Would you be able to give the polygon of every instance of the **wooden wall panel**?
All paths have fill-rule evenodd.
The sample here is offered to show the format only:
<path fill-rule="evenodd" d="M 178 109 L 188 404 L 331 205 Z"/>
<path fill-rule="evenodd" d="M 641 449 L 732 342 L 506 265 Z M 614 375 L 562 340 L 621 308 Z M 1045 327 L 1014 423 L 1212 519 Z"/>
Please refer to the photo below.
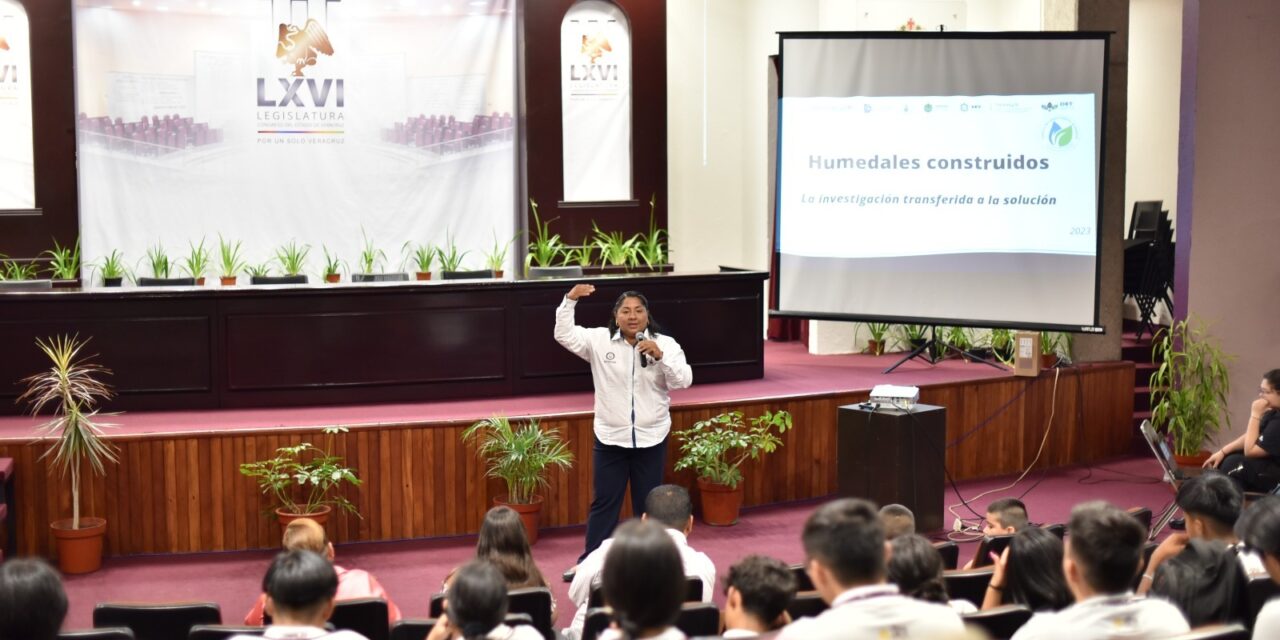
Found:
<path fill-rule="evenodd" d="M 117 437 L 121 462 L 104 478 L 91 478 L 85 485 L 82 513 L 109 518 L 108 553 L 112 555 L 263 548 L 278 545 L 279 527 L 260 512 L 265 504 L 253 481 L 238 474 L 238 464 L 270 457 L 276 448 L 309 441 L 344 456 L 365 482 L 345 495 L 358 505 L 363 518 L 337 516 L 329 529 L 334 541 L 383 540 L 474 533 L 503 486 L 486 476 L 471 447 L 459 440 L 468 423 L 432 424 L 359 428 L 333 435 L 303 430 L 226 432 L 182 435 Z M 976 427 L 981 429 L 946 451 L 946 464 L 956 480 L 1018 473 L 1034 459 L 1047 428 L 1051 430 L 1038 468 L 1090 462 L 1126 453 L 1129 445 L 1132 404 L 1132 364 L 1114 363 L 1061 370 L 1055 396 L 1052 371 L 1033 379 L 1001 379 L 923 387 L 921 401 L 947 407 L 949 444 Z M 865 400 L 866 392 L 841 394 L 679 407 L 672 411 L 675 428 L 684 428 L 724 410 L 737 409 L 753 416 L 766 409 L 792 411 L 796 425 L 776 454 L 745 465 L 747 506 L 818 498 L 835 492 L 837 407 Z M 41 446 L 10 440 L 0 442 L 0 455 L 16 458 L 19 546 L 23 553 L 51 554 L 52 542 L 47 523 L 70 514 L 70 500 L 59 481 L 46 477 Z M 552 527 L 585 523 L 590 497 L 591 413 L 546 417 L 542 426 L 561 430 L 578 459 L 572 470 L 551 473 L 542 525 Z M 668 472 L 668 480 L 693 487 L 693 474 Z M 669 461 L 677 459 L 679 443 L 670 442 Z"/>

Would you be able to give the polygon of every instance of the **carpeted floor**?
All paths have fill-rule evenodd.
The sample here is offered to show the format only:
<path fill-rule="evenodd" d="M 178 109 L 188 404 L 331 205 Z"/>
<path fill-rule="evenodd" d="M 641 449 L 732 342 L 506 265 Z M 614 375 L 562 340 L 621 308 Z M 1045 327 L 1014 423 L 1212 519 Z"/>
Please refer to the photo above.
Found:
<path fill-rule="evenodd" d="M 67 577 L 66 586 L 71 604 L 67 629 L 91 627 L 92 606 L 101 601 L 164 601 L 197 600 L 217 602 L 221 606 L 225 623 L 239 623 L 258 593 L 261 577 L 274 552 L 257 551 L 210 554 L 110 558 L 101 571 L 90 575 Z M 986 504 L 999 497 L 1018 496 L 1024 493 L 1033 522 L 1065 522 L 1073 505 L 1086 500 L 1105 499 L 1122 507 L 1147 506 L 1157 513 L 1173 498 L 1168 486 L 1159 482 L 1159 468 L 1153 459 L 1142 457 L 1120 459 L 1097 465 L 1032 473 L 1015 488 L 978 498 L 979 493 L 1008 485 L 1014 477 L 962 482 L 958 490 L 981 513 Z M 426 617 L 430 595 L 439 590 L 445 574 L 473 554 L 474 535 L 459 538 L 348 544 L 337 548 L 337 563 L 370 571 L 379 579 L 407 617 Z M 770 554 L 790 563 L 804 560 L 799 535 L 804 520 L 818 501 L 761 507 L 745 511 L 739 524 L 725 529 L 697 525 L 689 541 L 712 558 L 722 575 L 734 561 L 749 553 Z M 574 612 L 568 604 L 567 585 L 558 580 L 561 572 L 573 564 L 581 549 L 584 528 L 574 527 L 544 531 L 533 551 L 561 605 L 559 626 L 566 624 Z M 961 560 L 973 554 L 973 543 L 962 545 Z M 955 492 L 948 488 L 945 504 L 957 503 Z M 976 517 L 959 506 L 956 511 L 966 518 Z M 716 593 L 717 602 L 723 604 L 723 595 Z"/>

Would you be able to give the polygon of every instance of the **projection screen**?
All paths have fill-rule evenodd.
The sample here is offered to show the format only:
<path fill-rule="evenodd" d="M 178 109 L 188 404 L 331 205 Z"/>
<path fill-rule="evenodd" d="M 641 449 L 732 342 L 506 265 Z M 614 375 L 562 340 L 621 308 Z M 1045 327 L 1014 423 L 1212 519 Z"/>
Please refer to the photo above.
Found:
<path fill-rule="evenodd" d="M 997 326 L 1097 332 L 1101 167 L 1108 39 L 1101 33 L 780 33 L 782 79 L 780 92 L 775 239 L 778 315 L 971 326 Z"/>

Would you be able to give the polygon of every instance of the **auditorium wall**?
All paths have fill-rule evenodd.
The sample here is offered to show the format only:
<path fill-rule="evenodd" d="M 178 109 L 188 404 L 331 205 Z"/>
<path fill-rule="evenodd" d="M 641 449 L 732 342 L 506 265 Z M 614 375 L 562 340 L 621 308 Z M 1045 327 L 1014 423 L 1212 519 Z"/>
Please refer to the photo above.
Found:
<path fill-rule="evenodd" d="M 1237 357 L 1230 367 L 1232 386 L 1228 404 L 1233 428 L 1216 439 L 1220 445 L 1243 432 L 1262 372 L 1280 366 L 1280 342 L 1276 338 L 1280 308 L 1280 261 L 1277 256 L 1276 202 L 1280 200 L 1280 156 L 1274 151 L 1280 143 L 1280 131 L 1270 126 L 1280 91 L 1275 79 L 1280 72 L 1280 47 L 1273 38 L 1280 26 L 1280 4 L 1270 0 L 1240 0 L 1229 3 L 1186 0 L 1184 48 L 1192 53 L 1183 86 L 1183 170 L 1179 182 L 1179 286 L 1188 283 L 1174 306 L 1209 324 L 1226 352 Z"/>

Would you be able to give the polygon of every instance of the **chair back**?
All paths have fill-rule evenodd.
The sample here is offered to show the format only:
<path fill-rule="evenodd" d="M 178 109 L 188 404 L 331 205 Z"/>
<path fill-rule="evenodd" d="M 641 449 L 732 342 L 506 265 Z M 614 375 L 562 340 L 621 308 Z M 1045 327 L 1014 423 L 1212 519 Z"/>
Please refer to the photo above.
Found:
<path fill-rule="evenodd" d="M 975 607 L 981 608 L 985 593 L 993 573 L 992 566 L 978 569 L 950 571 L 944 571 L 944 582 L 947 592 L 952 599 L 963 599 L 973 603 Z"/>
<path fill-rule="evenodd" d="M 582 640 L 597 640 L 600 634 L 612 624 L 612 610 L 608 607 L 595 607 L 588 609 L 585 618 L 582 636 Z"/>
<path fill-rule="evenodd" d="M 1163 204 L 1162 199 L 1153 201 L 1135 201 L 1133 207 L 1127 235 L 1127 239 L 1154 239 L 1160 212 Z"/>
<path fill-rule="evenodd" d="M 126 627 L 110 627 L 106 628 L 84 630 L 68 631 L 61 632 L 58 636 L 58 640 L 135 640 L 136 637 L 130 629 Z"/>
<path fill-rule="evenodd" d="M 1242 625 L 1233 623 L 1224 625 L 1214 625 L 1198 628 L 1187 633 L 1171 637 L 1169 640 L 1250 640 L 1250 632 Z"/>
<path fill-rule="evenodd" d="M 430 619 L 403 619 L 393 624 L 390 629 L 390 640 L 425 640 L 436 623 L 436 619 L 432 618 Z"/>
<path fill-rule="evenodd" d="M 1248 617 L 1246 621 L 1251 630 L 1258 614 L 1264 605 L 1275 596 L 1280 595 L 1280 587 L 1266 575 L 1249 578 L 1246 589 L 1246 595 L 1248 607 L 1247 612 Z"/>
<path fill-rule="evenodd" d="M 686 576 L 686 589 L 684 602 L 698 602 L 703 600 L 703 581 L 698 576 Z M 588 608 L 597 608 L 605 606 L 602 587 L 599 583 L 593 584 L 589 593 L 588 604 Z"/>
<path fill-rule="evenodd" d="M 720 610 L 714 603 L 698 602 L 687 602 L 683 605 L 675 626 L 687 636 L 701 636 L 716 635 L 720 630 Z"/>
<path fill-rule="evenodd" d="M 553 627 L 552 612 L 552 595 L 548 587 L 533 587 L 509 590 L 508 595 L 508 614 L 526 614 L 530 619 L 530 624 L 547 640 L 555 640 L 556 635 Z"/>
<path fill-rule="evenodd" d="M 1127 509 L 1127 512 L 1135 517 L 1149 535 L 1153 519 L 1153 514 L 1150 508 L 1138 506 Z"/>
<path fill-rule="evenodd" d="M 380 598 L 359 598 L 337 601 L 329 621 L 336 630 L 348 630 L 356 632 L 371 640 L 389 640 L 388 611 L 387 602 Z"/>
<path fill-rule="evenodd" d="M 944 569 L 948 569 L 953 570 L 958 568 L 959 552 L 959 546 L 955 541 L 948 540 L 933 543 L 934 548 L 937 549 L 944 562 Z"/>
<path fill-rule="evenodd" d="M 1066 531 L 1066 525 L 1061 523 L 1055 523 L 1053 524 L 1047 524 L 1042 527 L 1052 533 L 1061 540 L 1065 539 Z"/>
<path fill-rule="evenodd" d="M 185 602 L 152 604 L 132 603 L 98 603 L 93 610 L 93 624 L 96 629 L 108 627 L 127 627 L 132 631 L 137 640 L 173 640 L 187 637 L 191 628 L 199 624 L 221 624 L 220 606 L 211 602 Z"/>
<path fill-rule="evenodd" d="M 797 592 L 813 591 L 815 588 L 809 575 L 808 574 L 804 563 L 797 563 L 790 566 L 792 572 L 795 577 L 797 584 Z"/>
<path fill-rule="evenodd" d="M 228 625 L 196 625 L 191 628 L 186 640 L 226 640 L 238 635 L 262 636 L 266 627 L 258 626 Z"/>
<path fill-rule="evenodd" d="M 973 558 L 973 568 L 977 568 L 989 566 L 993 565 L 993 560 L 992 555 L 998 556 L 1006 549 L 1013 538 L 1014 534 L 1001 534 L 997 535 L 984 536 L 981 540 Z"/>
<path fill-rule="evenodd" d="M 1144 543 L 1142 554 L 1142 562 L 1140 569 L 1131 582 L 1131 589 L 1137 591 L 1144 574 L 1148 573 L 1148 569 L 1152 555 L 1160 543 L 1150 540 Z"/>
<path fill-rule="evenodd" d="M 1012 604 L 962 615 L 964 622 L 981 628 L 994 640 L 1006 640 L 1014 635 L 1032 616 L 1031 610 L 1024 605 Z"/>
<path fill-rule="evenodd" d="M 790 617 L 794 620 L 804 617 L 815 617 L 828 609 L 828 605 L 816 591 L 798 592 L 787 609 Z"/>
<path fill-rule="evenodd" d="M 437 592 L 430 597 L 429 604 L 429 615 L 432 619 L 439 618 L 443 613 L 443 609 L 445 597 L 445 593 L 441 592 Z"/>

